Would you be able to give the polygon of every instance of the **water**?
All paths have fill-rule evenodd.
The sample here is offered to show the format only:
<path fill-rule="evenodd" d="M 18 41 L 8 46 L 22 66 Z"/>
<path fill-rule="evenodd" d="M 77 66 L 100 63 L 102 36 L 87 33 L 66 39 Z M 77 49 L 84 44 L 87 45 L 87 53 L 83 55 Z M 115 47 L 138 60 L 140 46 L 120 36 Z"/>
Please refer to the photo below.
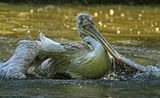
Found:
<path fill-rule="evenodd" d="M 21 96 L 30 97 L 28 96 L 37 97 L 53 97 L 51 98 L 56 97 L 75 98 L 79 97 L 100 98 L 109 97 L 114 98 L 122 98 L 127 97 L 132 98 L 139 97 L 141 98 L 146 96 L 147 97 L 156 97 L 160 96 L 160 91 L 158 85 L 159 87 L 160 83 L 158 80 L 152 81 L 115 81 L 97 80 L 17 80 L 11 80 L 7 82 L 1 82 L 0 87 L 1 85 L 0 92 L 1 90 L 0 95 L 3 96 Z"/>
<path fill-rule="evenodd" d="M 82 41 L 77 33 L 76 26 L 76 20 L 75 18 L 78 13 L 85 11 L 92 15 L 96 26 L 101 33 L 106 39 L 119 52 L 134 61 L 143 65 L 156 65 L 160 56 L 160 16 L 160 7 L 156 6 L 155 7 L 145 6 L 137 6 L 115 5 L 103 5 L 99 6 L 95 5 L 89 6 L 83 6 L 65 5 L 61 6 L 55 5 L 41 5 L 17 4 L 18 5 L 4 3 L 0 3 L 0 61 L 5 61 L 13 54 L 19 40 L 27 39 L 32 40 L 39 40 L 38 36 L 39 32 L 43 32 L 46 36 L 56 41 L 61 42 L 78 41 L 82 42 Z M 0 96 L 23 96 L 52 97 L 50 96 L 59 97 L 123 97 L 158 97 L 160 92 L 159 90 L 160 84 L 159 79 L 151 79 L 145 80 L 141 80 L 127 81 L 118 81 L 96 80 L 87 80 L 83 81 L 79 80 L 18 80 L 0 81 Z"/>

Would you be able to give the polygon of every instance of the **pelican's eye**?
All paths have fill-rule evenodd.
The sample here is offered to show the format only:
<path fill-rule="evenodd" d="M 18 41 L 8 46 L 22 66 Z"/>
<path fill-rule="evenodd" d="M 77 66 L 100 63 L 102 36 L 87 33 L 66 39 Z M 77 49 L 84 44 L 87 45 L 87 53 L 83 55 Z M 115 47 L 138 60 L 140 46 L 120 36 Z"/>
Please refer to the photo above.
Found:
<path fill-rule="evenodd" d="M 82 29 L 86 29 L 90 28 L 93 23 L 93 21 L 89 19 L 89 16 L 82 16 L 81 18 L 80 16 L 81 24 Z"/>
<path fill-rule="evenodd" d="M 94 25 L 94 20 L 91 20 L 91 24 Z"/>

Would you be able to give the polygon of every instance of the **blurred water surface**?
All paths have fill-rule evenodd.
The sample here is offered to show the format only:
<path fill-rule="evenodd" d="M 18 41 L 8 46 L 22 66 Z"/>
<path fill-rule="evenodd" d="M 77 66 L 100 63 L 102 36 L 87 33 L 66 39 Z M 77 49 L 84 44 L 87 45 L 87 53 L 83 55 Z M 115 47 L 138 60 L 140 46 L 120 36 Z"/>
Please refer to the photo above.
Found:
<path fill-rule="evenodd" d="M 18 4 L 14 4 L 0 3 L 0 61 L 5 61 L 13 54 L 19 40 L 27 39 L 32 40 L 39 40 L 38 35 L 41 31 L 48 37 L 55 41 L 59 42 L 63 42 L 76 41 L 82 42 L 82 41 L 77 33 L 76 24 L 76 15 L 81 12 L 85 11 L 92 15 L 96 26 L 101 33 L 112 46 L 119 52 L 134 61 L 143 65 L 156 65 L 156 64 L 160 58 L 160 7 L 156 6 L 138 6 L 116 5 L 93 5 L 89 6 L 75 5 L 40 5 Z M 122 97 L 126 96 L 130 97 L 135 96 L 139 97 L 150 96 L 158 97 L 160 92 L 158 89 L 159 86 L 157 81 L 156 86 L 150 85 L 152 86 L 148 88 L 140 83 L 139 84 L 143 86 L 138 87 L 134 85 L 133 86 L 134 82 L 118 82 L 117 83 L 110 81 L 105 81 L 98 80 L 101 82 L 98 85 L 93 81 L 84 85 L 85 81 L 71 80 L 73 81 L 62 81 L 56 82 L 56 80 L 33 80 L 23 81 L 12 81 L 8 82 L 0 81 L 0 96 L 5 96 L 9 95 L 14 96 L 18 95 L 21 96 L 45 96 L 66 97 L 66 96 L 71 97 Z M 149 84 L 146 83 L 147 86 L 153 83 L 151 81 Z M 125 83 L 129 85 L 122 87 Z M 117 85 L 109 85 L 113 83 Z M 76 84 L 73 83 L 76 82 Z"/>
<path fill-rule="evenodd" d="M 140 81 L 116 81 L 96 80 L 49 80 L 51 79 L 45 80 L 40 80 L 15 80 L 5 81 L 0 81 L 0 87 L 1 85 L 0 92 L 0 96 L 7 97 L 7 96 L 14 97 L 18 96 L 20 97 L 24 96 L 22 97 L 47 98 L 45 97 L 54 98 L 60 97 L 65 98 L 91 98 L 123 98 L 147 98 L 145 97 L 158 98 L 160 95 L 159 91 L 160 93 L 159 87 L 160 83 L 159 80 L 145 81 L 146 80 Z"/>

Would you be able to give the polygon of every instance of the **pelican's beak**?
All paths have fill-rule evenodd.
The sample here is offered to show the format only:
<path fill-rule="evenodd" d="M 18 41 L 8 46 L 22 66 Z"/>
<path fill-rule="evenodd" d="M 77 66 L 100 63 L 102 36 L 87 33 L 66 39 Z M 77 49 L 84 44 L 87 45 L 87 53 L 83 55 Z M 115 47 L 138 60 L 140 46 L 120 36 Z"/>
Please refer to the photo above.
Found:
<path fill-rule="evenodd" d="M 121 57 L 120 56 L 110 45 L 103 37 L 99 32 L 93 24 L 91 28 L 92 28 L 92 35 L 91 33 L 92 37 L 96 38 L 107 51 L 116 59 L 121 62 Z"/>

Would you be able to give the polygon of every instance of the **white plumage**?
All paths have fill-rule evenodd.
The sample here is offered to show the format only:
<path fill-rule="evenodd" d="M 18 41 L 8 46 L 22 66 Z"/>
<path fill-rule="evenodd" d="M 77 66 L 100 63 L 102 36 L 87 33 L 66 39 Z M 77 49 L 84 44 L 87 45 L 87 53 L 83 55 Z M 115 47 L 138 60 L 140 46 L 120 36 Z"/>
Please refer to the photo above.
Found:
<path fill-rule="evenodd" d="M 39 34 L 42 45 L 42 49 L 49 52 L 51 51 L 54 52 L 52 51 L 59 52 L 65 51 L 64 47 L 61 45 L 59 44 L 61 43 L 58 43 L 54 41 L 53 41 L 50 39 L 45 37 L 42 32 Z"/>

